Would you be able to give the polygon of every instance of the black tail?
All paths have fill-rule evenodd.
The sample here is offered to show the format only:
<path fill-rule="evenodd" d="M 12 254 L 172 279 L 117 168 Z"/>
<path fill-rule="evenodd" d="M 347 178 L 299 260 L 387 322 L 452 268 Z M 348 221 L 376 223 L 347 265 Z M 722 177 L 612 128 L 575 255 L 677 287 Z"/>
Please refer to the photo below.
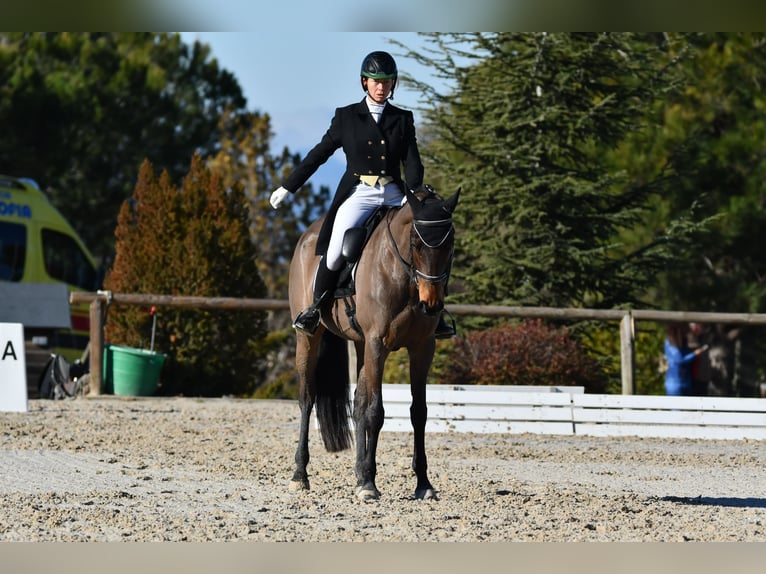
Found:
<path fill-rule="evenodd" d="M 343 339 L 325 330 L 321 338 L 316 375 L 316 411 L 322 438 L 326 449 L 330 452 L 337 452 L 351 447 L 351 432 L 349 424 L 350 406 L 348 394 L 349 388 L 349 365 L 347 342 Z"/>

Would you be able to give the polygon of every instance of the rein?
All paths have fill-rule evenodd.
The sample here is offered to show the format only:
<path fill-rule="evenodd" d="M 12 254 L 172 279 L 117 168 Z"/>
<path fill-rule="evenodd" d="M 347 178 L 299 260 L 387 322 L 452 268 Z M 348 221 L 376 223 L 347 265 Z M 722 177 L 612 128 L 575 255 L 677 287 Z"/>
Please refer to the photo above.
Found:
<path fill-rule="evenodd" d="M 395 253 L 399 260 L 405 268 L 411 281 L 417 284 L 418 277 L 433 284 L 448 280 L 450 273 L 450 266 L 448 265 L 447 270 L 439 275 L 429 275 L 417 269 L 414 263 L 413 253 L 414 247 L 411 230 L 409 246 L 410 250 L 408 262 L 401 254 L 391 230 L 391 222 L 395 211 L 391 210 L 387 217 L 387 227 L 388 235 Z M 448 231 L 437 245 L 429 245 L 423 238 L 417 228 L 416 224 L 420 225 L 429 226 L 443 225 L 452 219 L 446 219 L 437 221 L 413 220 L 412 227 L 422 242 L 429 248 L 436 248 L 442 245 L 453 230 Z M 451 261 L 454 252 L 450 252 L 450 259 Z"/>

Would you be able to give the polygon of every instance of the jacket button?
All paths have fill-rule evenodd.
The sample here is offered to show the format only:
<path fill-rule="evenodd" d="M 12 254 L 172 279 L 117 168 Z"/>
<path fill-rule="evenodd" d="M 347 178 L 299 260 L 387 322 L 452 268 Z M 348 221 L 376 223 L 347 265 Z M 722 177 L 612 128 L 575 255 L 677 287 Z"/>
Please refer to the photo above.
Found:
<path fill-rule="evenodd" d="M 383 145 L 385 144 L 385 140 L 380 140 L 380 144 Z"/>

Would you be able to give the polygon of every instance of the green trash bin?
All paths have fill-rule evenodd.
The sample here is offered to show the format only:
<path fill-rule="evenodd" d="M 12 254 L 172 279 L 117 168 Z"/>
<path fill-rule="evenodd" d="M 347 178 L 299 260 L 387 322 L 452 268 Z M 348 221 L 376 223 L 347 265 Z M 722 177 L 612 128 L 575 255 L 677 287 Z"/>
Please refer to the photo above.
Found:
<path fill-rule="evenodd" d="M 151 396 L 155 394 L 159 380 L 159 376 L 165 361 L 165 355 L 147 350 L 113 345 L 107 345 L 104 351 L 104 386 L 107 393 L 112 392 L 116 395 L 127 396 Z"/>

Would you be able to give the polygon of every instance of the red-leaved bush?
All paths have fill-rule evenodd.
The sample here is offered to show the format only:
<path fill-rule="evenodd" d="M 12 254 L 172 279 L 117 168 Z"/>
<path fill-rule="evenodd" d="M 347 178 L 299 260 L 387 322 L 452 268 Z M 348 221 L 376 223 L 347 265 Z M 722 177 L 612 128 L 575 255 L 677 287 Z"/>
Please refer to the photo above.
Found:
<path fill-rule="evenodd" d="M 540 320 L 531 320 L 516 324 L 506 323 L 488 330 L 470 332 L 465 337 L 456 339 L 449 353 L 448 366 L 443 372 L 438 383 L 447 384 L 584 386 L 586 392 L 597 393 L 605 392 L 607 378 L 597 360 L 590 356 L 572 336 L 566 327 L 555 327 L 544 323 Z"/>

